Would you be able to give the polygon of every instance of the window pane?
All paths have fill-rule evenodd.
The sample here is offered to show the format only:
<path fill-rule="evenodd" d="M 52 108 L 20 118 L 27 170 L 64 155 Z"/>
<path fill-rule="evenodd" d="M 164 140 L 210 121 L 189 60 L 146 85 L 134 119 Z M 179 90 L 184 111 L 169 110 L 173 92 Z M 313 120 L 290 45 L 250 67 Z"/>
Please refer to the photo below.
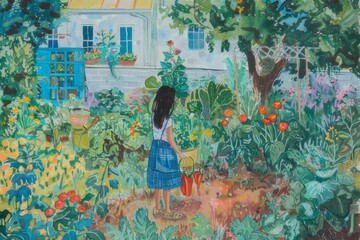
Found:
<path fill-rule="evenodd" d="M 120 40 L 127 40 L 126 32 L 126 28 L 124 27 L 120 27 Z"/>
<path fill-rule="evenodd" d="M 93 26 L 88 26 L 88 32 L 89 40 L 93 40 Z"/>
<path fill-rule="evenodd" d="M 132 27 L 128 27 L 127 30 L 127 38 L 128 36 L 127 40 L 132 40 Z"/>
<path fill-rule="evenodd" d="M 83 26 L 83 38 L 84 40 L 88 40 L 88 26 Z"/>
<path fill-rule="evenodd" d="M 193 40 L 189 39 L 189 49 L 194 49 L 194 47 Z"/>
<path fill-rule="evenodd" d="M 127 51 L 128 53 L 132 53 L 132 41 L 128 41 L 127 47 Z"/>
<path fill-rule="evenodd" d="M 121 41 L 120 44 L 120 53 L 121 55 L 125 54 L 127 49 L 126 42 L 125 41 Z"/>
<path fill-rule="evenodd" d="M 191 32 L 188 33 L 188 38 L 189 40 L 193 40 L 194 38 L 194 34 Z"/>

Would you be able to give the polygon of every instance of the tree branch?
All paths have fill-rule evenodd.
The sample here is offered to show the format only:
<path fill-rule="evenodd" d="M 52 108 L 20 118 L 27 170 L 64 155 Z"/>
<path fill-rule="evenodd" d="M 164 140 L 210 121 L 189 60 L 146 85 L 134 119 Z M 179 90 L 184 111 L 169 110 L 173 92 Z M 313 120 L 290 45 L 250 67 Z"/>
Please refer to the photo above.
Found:
<path fill-rule="evenodd" d="M 341 53 L 342 54 L 348 59 L 354 62 L 353 64 L 348 64 L 342 63 L 340 67 L 348 68 L 355 67 L 359 64 L 359 54 L 356 54 L 352 55 L 347 52 L 342 48 L 338 48 L 332 59 L 332 63 L 336 65 L 338 65 L 338 63 L 336 61 L 337 56 Z"/>
<path fill-rule="evenodd" d="M 196 0 L 194 0 L 194 18 L 199 25 L 206 28 L 211 29 L 213 28 L 211 28 L 208 26 L 207 26 L 200 22 L 196 15 L 196 9 L 197 11 L 196 4 Z"/>

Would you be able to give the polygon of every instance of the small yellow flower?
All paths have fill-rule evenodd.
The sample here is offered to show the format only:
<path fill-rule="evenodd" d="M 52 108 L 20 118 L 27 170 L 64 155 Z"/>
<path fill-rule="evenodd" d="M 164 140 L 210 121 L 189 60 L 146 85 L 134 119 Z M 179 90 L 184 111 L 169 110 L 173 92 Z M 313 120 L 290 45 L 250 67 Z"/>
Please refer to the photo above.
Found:
<path fill-rule="evenodd" d="M 12 110 L 13 113 L 16 114 L 19 112 L 19 108 L 18 107 L 14 107 Z"/>
<path fill-rule="evenodd" d="M 197 140 L 197 138 L 194 134 L 190 134 L 189 139 L 193 141 Z"/>
<path fill-rule="evenodd" d="M 34 117 L 34 115 L 30 115 L 29 118 L 33 119 Z"/>
<path fill-rule="evenodd" d="M 18 103 L 22 103 L 24 101 L 22 99 L 18 99 L 17 101 Z"/>
<path fill-rule="evenodd" d="M 16 122 L 16 118 L 11 117 L 9 120 L 11 123 L 15 123 Z"/>
<path fill-rule="evenodd" d="M 4 139 L 2 142 L 2 146 L 9 146 L 10 144 L 10 143 L 8 139 Z"/>
<path fill-rule="evenodd" d="M 193 134 L 197 134 L 197 130 L 195 129 L 193 132 Z"/>
<path fill-rule="evenodd" d="M 204 135 L 207 137 L 211 137 L 212 135 L 211 129 L 209 128 L 208 128 L 204 131 Z"/>
<path fill-rule="evenodd" d="M 31 106 L 30 105 L 29 110 L 35 111 L 38 110 L 38 107 L 36 106 Z"/>
<path fill-rule="evenodd" d="M 26 103 L 29 103 L 30 102 L 30 98 L 28 97 L 23 97 L 23 101 Z"/>
<path fill-rule="evenodd" d="M 33 123 L 40 123 L 40 120 L 39 119 L 35 119 L 34 118 Z"/>

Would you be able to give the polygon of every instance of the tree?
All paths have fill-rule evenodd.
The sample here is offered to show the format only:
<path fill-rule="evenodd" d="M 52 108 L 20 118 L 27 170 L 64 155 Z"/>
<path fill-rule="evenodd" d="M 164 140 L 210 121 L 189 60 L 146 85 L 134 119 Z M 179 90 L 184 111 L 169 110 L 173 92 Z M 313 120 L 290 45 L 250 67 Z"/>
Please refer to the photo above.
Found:
<path fill-rule="evenodd" d="M 213 52 L 215 41 L 221 41 L 221 51 L 230 51 L 231 40 L 237 43 L 239 50 L 245 54 L 247 59 L 249 72 L 252 77 L 254 91 L 262 100 L 266 100 L 271 89 L 274 81 L 283 68 L 287 65 L 288 60 L 284 58 L 279 60 L 275 63 L 272 59 L 264 58 L 259 62 L 267 71 L 259 72 L 256 67 L 256 60 L 252 48 L 255 45 L 271 47 L 282 45 L 293 46 L 303 46 L 312 49 L 309 53 L 309 68 L 316 70 L 320 68 L 347 68 L 360 77 L 359 53 L 360 49 L 360 41 L 358 21 L 358 13 L 359 9 L 357 0 L 299 0 L 295 1 L 291 0 L 226 0 L 222 1 L 214 0 L 176 0 L 171 6 L 162 8 L 161 12 L 172 20 L 171 28 L 176 28 L 182 33 L 189 26 L 197 26 L 205 29 L 207 35 L 206 39 L 209 51 Z"/>
<path fill-rule="evenodd" d="M 60 25 L 64 19 L 64 9 L 68 1 L 60 0 L 52 1 L 48 0 L 8 0 L 0 2 L 0 47 L 1 51 L 0 58 L 0 87 L 4 92 L 2 99 L 5 106 L 11 102 L 13 98 L 23 94 L 29 96 L 36 96 L 37 91 L 36 70 L 36 52 L 39 46 L 46 42 L 46 35 L 51 34 L 53 29 Z"/>

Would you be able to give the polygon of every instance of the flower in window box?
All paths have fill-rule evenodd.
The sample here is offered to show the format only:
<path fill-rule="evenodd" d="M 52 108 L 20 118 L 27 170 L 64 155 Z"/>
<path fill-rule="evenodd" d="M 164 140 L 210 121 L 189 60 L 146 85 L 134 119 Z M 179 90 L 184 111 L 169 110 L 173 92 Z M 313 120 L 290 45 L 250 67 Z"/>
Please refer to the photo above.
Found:
<path fill-rule="evenodd" d="M 85 63 L 88 64 L 96 64 L 100 62 L 101 58 L 101 53 L 97 48 L 95 49 L 94 49 L 90 51 L 85 53 L 84 55 Z"/>
<path fill-rule="evenodd" d="M 137 55 L 135 55 L 131 53 L 126 53 L 124 54 L 119 56 L 118 58 L 121 65 L 134 65 L 137 59 Z"/>

